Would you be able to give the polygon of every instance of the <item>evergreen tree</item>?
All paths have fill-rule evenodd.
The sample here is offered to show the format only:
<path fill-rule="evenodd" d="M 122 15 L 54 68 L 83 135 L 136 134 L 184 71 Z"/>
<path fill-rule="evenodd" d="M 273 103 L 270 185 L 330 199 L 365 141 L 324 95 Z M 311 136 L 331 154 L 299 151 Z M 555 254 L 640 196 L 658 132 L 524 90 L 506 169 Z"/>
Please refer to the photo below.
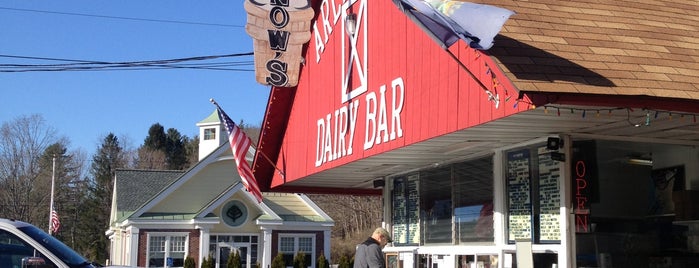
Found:
<path fill-rule="evenodd" d="M 235 250 L 229 254 L 229 259 L 228 257 L 226 268 L 242 268 L 241 261 L 241 257 L 239 253 L 239 251 Z"/>
<path fill-rule="evenodd" d="M 324 255 L 322 251 L 321 251 L 320 255 L 317 260 L 316 268 L 329 268 L 329 264 Z"/>
<path fill-rule="evenodd" d="M 300 251 L 294 256 L 293 263 L 293 267 L 296 268 L 306 268 L 307 266 L 305 257 L 305 253 L 301 251 Z"/>
<path fill-rule="evenodd" d="M 167 164 L 167 168 L 171 170 L 180 170 L 184 169 L 187 164 L 187 157 L 186 153 L 185 142 L 186 136 L 182 136 L 177 130 L 173 128 L 168 128 L 166 136 L 167 140 L 166 145 L 166 152 L 165 152 Z"/>
<path fill-rule="evenodd" d="M 273 260 L 271 266 L 271 268 L 285 268 L 286 266 L 286 264 L 283 255 L 280 253 L 278 253 Z"/>
<path fill-rule="evenodd" d="M 84 255 L 90 259 L 98 262 L 102 262 L 108 258 L 108 240 L 104 233 L 109 227 L 109 217 L 111 209 L 111 200 L 113 189 L 113 181 L 116 169 L 121 168 L 126 168 L 127 159 L 117 137 L 110 132 L 104 139 L 93 159 L 90 172 L 92 176 L 92 180 L 90 184 L 90 195 L 84 204 L 83 213 L 79 214 L 82 218 L 81 223 L 86 230 L 82 234 L 90 234 L 83 237 L 88 240 L 83 243 L 81 249 Z"/>
<path fill-rule="evenodd" d="M 201 265 L 201 268 L 215 268 L 216 264 L 214 258 L 213 259 L 213 255 L 210 254 L 209 256 L 204 258 Z"/>
<path fill-rule="evenodd" d="M 192 166 L 198 162 L 199 146 L 199 137 L 200 136 L 196 135 L 194 137 L 190 139 L 185 136 L 185 149 L 187 157 L 187 166 L 184 168 L 188 168 Z"/>
<path fill-rule="evenodd" d="M 158 123 L 154 123 L 149 129 L 148 132 L 148 136 L 145 138 L 143 146 L 144 147 L 152 150 L 165 151 L 167 147 L 167 136 L 165 132 L 164 127 Z"/>
<path fill-rule="evenodd" d="M 210 260 L 209 260 L 208 256 L 205 256 L 202 260 L 200 268 L 207 268 L 211 265 L 209 265 Z"/>
<path fill-rule="evenodd" d="M 78 210 L 79 203 L 82 202 L 81 196 L 86 190 L 84 186 L 80 181 L 84 160 L 84 156 L 78 153 L 68 153 L 65 140 L 62 140 L 49 146 L 42 155 L 40 160 L 41 172 L 41 182 L 39 186 L 42 188 L 42 194 L 36 197 L 37 204 L 41 204 L 35 210 L 37 216 L 34 221 L 40 223 L 36 225 L 42 227 L 47 226 L 50 213 L 51 189 L 52 179 L 54 186 L 54 209 L 58 212 L 61 225 L 58 233 L 52 234 L 72 247 L 76 244 L 74 239 L 77 235 L 75 228 L 75 221 Z"/>
<path fill-rule="evenodd" d="M 344 255 L 340 257 L 338 265 L 338 268 L 348 268 L 353 267 L 350 265 L 350 261 L 349 258 L 345 255 Z"/>
<path fill-rule="evenodd" d="M 184 264 L 184 268 L 196 268 L 196 263 L 193 257 L 189 256 L 188 255 L 185 259 Z"/>

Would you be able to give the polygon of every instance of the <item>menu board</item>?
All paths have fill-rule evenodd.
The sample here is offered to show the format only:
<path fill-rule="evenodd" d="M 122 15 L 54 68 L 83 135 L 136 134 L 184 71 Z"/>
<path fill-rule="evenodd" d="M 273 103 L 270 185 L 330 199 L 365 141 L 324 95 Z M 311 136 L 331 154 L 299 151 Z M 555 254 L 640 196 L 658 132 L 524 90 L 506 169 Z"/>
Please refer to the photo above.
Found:
<path fill-rule="evenodd" d="M 508 219 L 509 231 L 508 240 L 513 241 L 516 239 L 526 239 L 532 237 L 532 220 L 531 187 L 530 154 L 528 149 L 516 151 L 507 153 L 507 176 L 508 210 Z"/>
<path fill-rule="evenodd" d="M 550 151 L 543 147 L 538 149 L 539 186 L 539 240 L 543 242 L 549 241 L 550 242 L 560 241 L 561 236 L 560 227 L 560 210 L 561 202 L 559 180 L 560 182 L 560 167 L 559 163 L 551 158 Z"/>
<path fill-rule="evenodd" d="M 407 194 L 408 196 L 406 204 L 407 209 L 408 225 L 408 244 L 419 244 L 420 240 L 420 226 L 419 222 L 420 218 L 419 205 L 419 183 L 418 176 L 419 175 L 415 174 L 408 177 L 408 182 L 407 186 L 408 190 Z"/>
<path fill-rule="evenodd" d="M 393 193 L 392 197 L 393 207 L 393 233 L 392 237 L 394 242 L 398 244 L 403 244 L 407 243 L 407 228 L 406 205 L 406 182 L 405 178 L 397 178 L 393 180 Z"/>
<path fill-rule="evenodd" d="M 417 174 L 404 178 L 398 178 L 394 179 L 394 185 L 392 197 L 393 207 L 393 239 L 396 244 L 419 244 L 419 236 L 420 232 L 419 225 L 419 186 L 418 175 Z"/>

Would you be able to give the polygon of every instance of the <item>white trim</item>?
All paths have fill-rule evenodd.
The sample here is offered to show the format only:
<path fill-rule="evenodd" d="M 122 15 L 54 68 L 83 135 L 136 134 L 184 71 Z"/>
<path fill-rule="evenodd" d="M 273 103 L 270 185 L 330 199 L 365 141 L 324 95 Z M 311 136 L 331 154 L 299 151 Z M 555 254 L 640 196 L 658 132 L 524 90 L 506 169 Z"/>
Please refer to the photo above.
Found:
<path fill-rule="evenodd" d="M 301 193 L 297 193 L 297 196 L 305 202 L 305 204 L 309 206 L 314 212 L 320 216 L 327 222 L 333 222 L 333 226 L 334 226 L 334 222 L 331 217 L 327 214 L 319 207 L 306 195 Z"/>
<path fill-rule="evenodd" d="M 232 185 L 224 191 L 224 194 L 218 197 L 207 205 L 207 206 L 194 216 L 195 219 L 200 219 L 213 212 L 217 208 L 221 206 L 225 203 L 236 193 L 242 190 L 243 186 L 241 182 L 239 182 Z"/>

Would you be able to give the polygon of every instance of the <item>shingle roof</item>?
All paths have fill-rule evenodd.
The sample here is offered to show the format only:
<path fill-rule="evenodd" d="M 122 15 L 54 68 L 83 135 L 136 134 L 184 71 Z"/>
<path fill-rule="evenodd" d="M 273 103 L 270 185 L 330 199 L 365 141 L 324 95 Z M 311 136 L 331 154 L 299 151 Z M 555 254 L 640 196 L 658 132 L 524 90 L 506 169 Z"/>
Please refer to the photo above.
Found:
<path fill-rule="evenodd" d="M 139 208 L 168 185 L 178 178 L 184 173 L 183 171 L 161 170 L 130 170 L 120 169 L 116 171 L 117 211 L 119 218 L 129 215 Z"/>
<path fill-rule="evenodd" d="M 586 0 L 578 1 L 542 0 L 519 1 L 505 0 L 483 0 L 478 2 L 507 8 L 516 12 L 506 23 L 495 41 L 495 46 L 486 52 L 494 57 L 519 90 L 527 92 L 553 92 L 628 95 L 644 95 L 699 100 L 699 1 L 691 0 L 672 1 L 662 0 L 621 1 L 617 0 Z"/>

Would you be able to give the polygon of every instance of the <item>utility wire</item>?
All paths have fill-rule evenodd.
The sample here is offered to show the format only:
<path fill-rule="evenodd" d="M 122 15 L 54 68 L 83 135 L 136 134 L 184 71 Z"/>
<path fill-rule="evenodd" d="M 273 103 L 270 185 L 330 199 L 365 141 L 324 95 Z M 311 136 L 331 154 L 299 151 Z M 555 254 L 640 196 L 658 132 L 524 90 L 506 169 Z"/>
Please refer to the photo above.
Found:
<path fill-rule="evenodd" d="M 6 10 L 26 12 L 43 13 L 50 14 L 69 15 L 74 16 L 93 17 L 100 18 L 115 19 L 137 21 L 157 22 L 162 23 L 173 23 L 180 24 L 197 25 L 212 26 L 225 27 L 242 28 L 245 26 L 239 25 L 224 24 L 212 23 L 196 22 L 192 22 L 173 20 L 150 19 L 144 18 L 136 18 L 130 17 L 112 16 L 100 15 L 79 13 L 61 12 L 41 10 L 28 9 L 14 8 L 4 7 L 0 7 L 0 10 Z"/>
<path fill-rule="evenodd" d="M 9 55 L 0 54 L 0 58 L 8 58 L 53 61 L 59 61 L 64 63 L 52 64 L 0 64 L 0 72 L 12 73 L 19 72 L 37 72 L 60 71 L 93 71 L 116 70 L 136 70 L 159 69 L 201 69 L 212 70 L 235 71 L 252 71 L 252 69 L 226 68 L 227 67 L 253 66 L 253 61 L 227 62 L 183 63 L 190 61 L 202 61 L 247 56 L 251 56 L 255 53 L 250 52 L 243 53 L 219 55 L 201 56 L 160 60 L 135 61 L 117 62 L 111 62 L 84 60 L 40 57 Z"/>

